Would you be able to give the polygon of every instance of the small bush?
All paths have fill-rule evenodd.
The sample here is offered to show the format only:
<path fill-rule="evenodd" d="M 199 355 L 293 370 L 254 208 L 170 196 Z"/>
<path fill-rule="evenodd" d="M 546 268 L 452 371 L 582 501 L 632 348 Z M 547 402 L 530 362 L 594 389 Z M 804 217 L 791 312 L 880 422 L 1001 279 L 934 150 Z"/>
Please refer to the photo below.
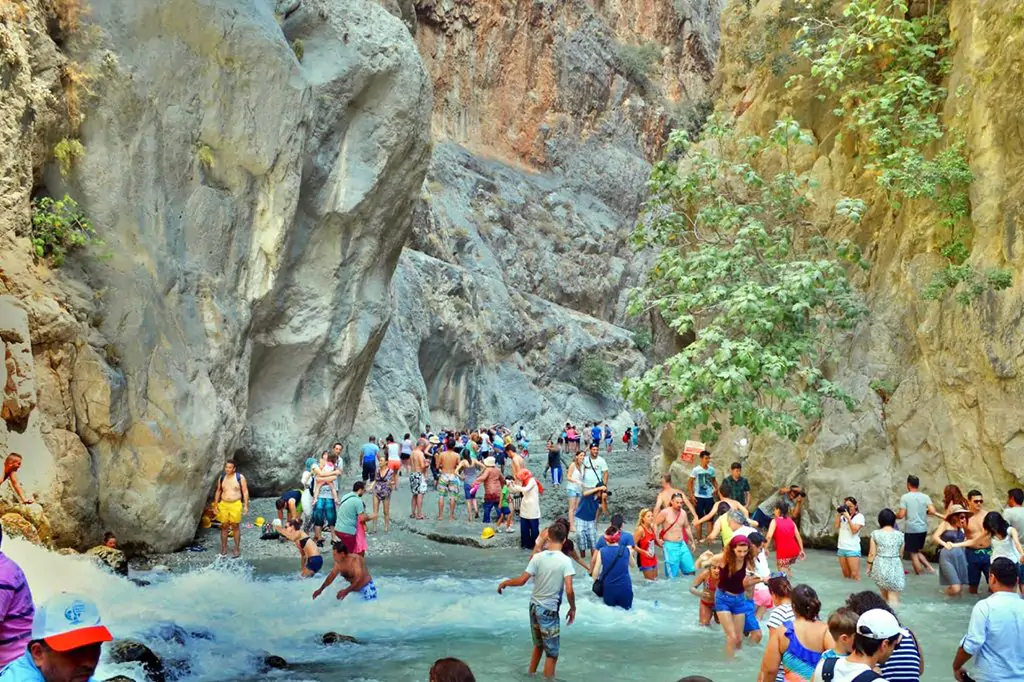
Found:
<path fill-rule="evenodd" d="M 201 144 L 197 151 L 197 157 L 199 161 L 205 168 L 209 169 L 214 166 L 214 157 L 212 149 L 207 144 Z"/>
<path fill-rule="evenodd" d="M 46 259 L 57 268 L 63 264 L 67 253 L 90 243 L 98 241 L 91 223 L 74 199 L 66 195 L 60 200 L 55 200 L 49 197 L 43 197 L 36 200 L 33 205 L 32 222 L 32 242 L 35 258 Z"/>
<path fill-rule="evenodd" d="M 53 0 L 52 4 L 53 12 L 59 27 L 64 36 L 68 36 L 78 29 L 83 11 L 81 0 Z"/>
<path fill-rule="evenodd" d="M 646 82 L 654 64 L 661 60 L 662 52 L 662 47 L 656 42 L 651 41 L 637 45 L 620 44 L 616 52 L 620 72 L 630 80 L 636 83 Z"/>
<path fill-rule="evenodd" d="M 70 60 L 64 65 L 61 78 L 63 89 L 68 121 L 72 131 L 77 131 L 83 118 L 82 109 L 84 97 L 93 94 L 87 85 L 93 78 L 80 65 Z"/>
<path fill-rule="evenodd" d="M 79 140 L 75 139 L 64 138 L 56 144 L 53 150 L 53 154 L 59 165 L 61 175 L 66 177 L 77 159 L 84 155 L 85 151 L 84 147 Z"/>
<path fill-rule="evenodd" d="M 891 381 L 887 379 L 874 379 L 869 382 L 869 387 L 879 396 L 883 403 L 887 403 L 896 390 L 897 386 Z"/>
<path fill-rule="evenodd" d="M 610 366 L 600 358 L 594 357 L 587 357 L 580 365 L 578 381 L 580 388 L 596 396 L 605 396 L 610 394 L 612 387 L 613 374 Z"/>
<path fill-rule="evenodd" d="M 644 329 L 633 331 L 633 342 L 637 349 L 642 352 L 646 352 L 651 347 L 652 341 L 652 334 L 650 330 Z"/>
<path fill-rule="evenodd" d="M 298 61 L 301 63 L 303 59 L 304 55 L 304 42 L 300 39 L 296 39 L 291 43 L 291 47 Z"/>

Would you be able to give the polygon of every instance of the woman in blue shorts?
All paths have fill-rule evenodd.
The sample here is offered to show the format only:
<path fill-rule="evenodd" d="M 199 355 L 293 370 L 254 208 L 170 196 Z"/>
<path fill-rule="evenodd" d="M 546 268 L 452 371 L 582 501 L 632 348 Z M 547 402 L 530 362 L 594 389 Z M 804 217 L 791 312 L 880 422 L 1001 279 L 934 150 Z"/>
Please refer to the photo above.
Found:
<path fill-rule="evenodd" d="M 748 538 L 737 534 L 731 540 L 719 557 L 720 574 L 718 587 L 715 593 L 715 611 L 726 638 L 726 655 L 731 658 L 742 645 L 742 639 L 744 635 L 750 634 L 753 641 L 760 641 L 760 628 L 755 616 L 755 608 L 753 602 L 746 598 L 746 589 L 759 582 L 760 578 L 753 574 L 753 564 Z"/>

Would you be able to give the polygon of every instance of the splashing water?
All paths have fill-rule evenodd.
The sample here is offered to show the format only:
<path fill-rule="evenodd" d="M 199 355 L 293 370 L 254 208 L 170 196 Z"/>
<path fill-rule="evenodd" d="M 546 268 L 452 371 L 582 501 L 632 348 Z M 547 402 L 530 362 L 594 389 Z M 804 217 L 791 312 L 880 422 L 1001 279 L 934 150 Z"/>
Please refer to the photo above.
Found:
<path fill-rule="evenodd" d="M 527 557 L 513 550 L 483 551 L 454 546 L 430 551 L 408 539 L 404 544 L 406 556 L 370 556 L 370 566 L 381 600 L 365 604 L 355 594 L 339 604 L 332 595 L 346 584 L 341 578 L 315 602 L 310 597 L 324 575 L 311 580 L 295 579 L 295 560 L 256 569 L 244 562 L 220 561 L 207 568 L 185 573 L 144 575 L 152 584 L 144 588 L 109 574 L 84 558 L 57 555 L 17 539 L 8 539 L 2 549 L 25 570 L 37 604 L 60 590 L 78 592 L 96 600 L 105 621 L 117 637 L 141 639 L 166 661 L 172 677 L 184 680 L 402 681 L 425 680 L 431 663 L 441 656 L 458 656 L 468 662 L 480 680 L 524 679 L 531 645 L 527 614 L 529 586 L 496 594 L 497 582 L 522 571 Z M 590 579 L 577 575 L 578 622 L 563 628 L 559 680 L 592 679 L 595 671 L 631 671 L 627 677 L 652 682 L 671 682 L 687 674 L 703 674 L 718 682 L 753 680 L 764 646 L 746 646 L 734 662 L 724 661 L 721 631 L 697 626 L 697 599 L 687 592 L 690 580 L 637 585 L 634 611 L 605 608 L 590 593 Z M 927 662 L 926 682 L 947 678 L 949 660 L 965 628 L 973 599 L 948 604 L 938 593 L 935 577 L 911 577 L 899 615 L 907 626 L 918 630 Z M 840 604 L 850 591 L 874 587 L 869 578 L 855 584 L 840 580 L 832 555 L 816 553 L 797 567 L 797 579 L 814 585 L 824 602 L 823 615 Z M 323 647 L 319 637 L 328 630 L 354 636 L 365 644 Z M 96 677 L 101 680 L 119 673 L 142 681 L 140 668 L 103 663 Z M 282 656 L 291 664 L 287 671 L 261 672 L 261 659 L 268 653 Z"/>

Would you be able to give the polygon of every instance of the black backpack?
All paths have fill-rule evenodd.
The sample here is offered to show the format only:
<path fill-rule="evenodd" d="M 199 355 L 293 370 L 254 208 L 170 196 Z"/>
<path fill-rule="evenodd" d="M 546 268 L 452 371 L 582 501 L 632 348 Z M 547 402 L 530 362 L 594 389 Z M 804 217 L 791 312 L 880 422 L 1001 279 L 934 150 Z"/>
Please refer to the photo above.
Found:
<path fill-rule="evenodd" d="M 835 667 L 840 658 L 830 658 L 824 660 L 822 671 L 822 678 L 823 682 L 832 682 L 835 674 Z M 861 673 L 852 680 L 852 682 L 872 682 L 875 680 L 882 679 L 882 676 L 872 670 L 868 670 Z"/>

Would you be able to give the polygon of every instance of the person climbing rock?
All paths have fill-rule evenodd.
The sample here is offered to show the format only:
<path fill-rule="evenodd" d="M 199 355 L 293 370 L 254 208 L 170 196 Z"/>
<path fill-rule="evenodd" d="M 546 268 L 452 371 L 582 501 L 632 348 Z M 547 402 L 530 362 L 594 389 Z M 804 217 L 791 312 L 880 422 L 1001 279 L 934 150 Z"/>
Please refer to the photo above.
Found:
<path fill-rule="evenodd" d="M 35 503 L 32 497 L 28 497 L 24 494 L 16 476 L 17 471 L 21 468 L 23 461 L 22 455 L 12 452 L 5 458 L 2 474 L 0 474 L 0 487 L 5 482 L 9 482 L 10 486 L 16 495 L 20 503 L 26 505 Z"/>

